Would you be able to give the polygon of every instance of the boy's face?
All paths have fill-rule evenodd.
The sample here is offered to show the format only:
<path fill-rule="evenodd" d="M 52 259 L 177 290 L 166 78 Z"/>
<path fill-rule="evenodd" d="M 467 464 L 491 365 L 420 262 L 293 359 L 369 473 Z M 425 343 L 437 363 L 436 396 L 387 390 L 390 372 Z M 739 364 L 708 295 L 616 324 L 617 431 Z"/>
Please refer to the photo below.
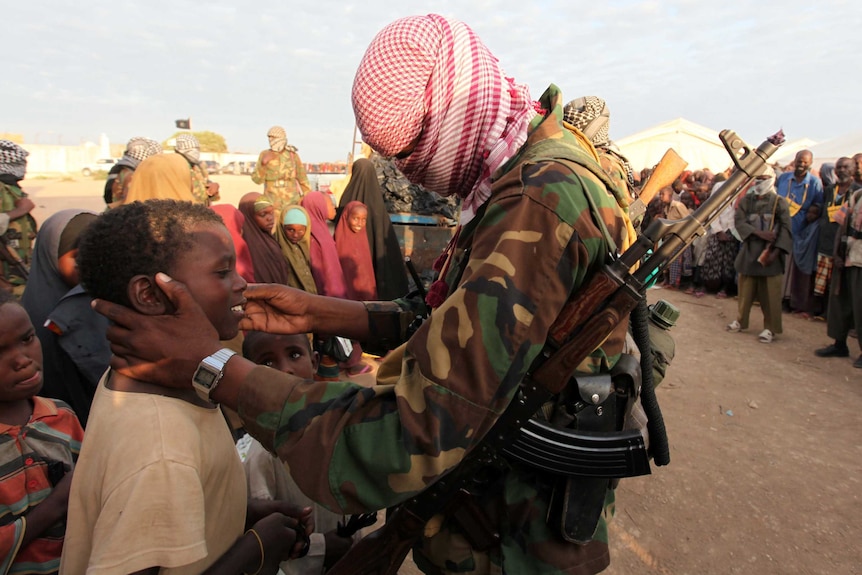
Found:
<path fill-rule="evenodd" d="M 358 207 L 351 209 L 348 218 L 348 227 L 352 232 L 357 233 L 363 230 L 366 224 L 367 218 L 367 209 Z"/>
<path fill-rule="evenodd" d="M 42 387 L 42 349 L 27 312 L 20 305 L 13 303 L 0 304 L 0 356 L 0 401 L 12 401 L 30 398 L 38 394 Z"/>
<path fill-rule="evenodd" d="M 232 339 L 238 332 L 238 322 L 244 315 L 241 307 L 245 302 L 243 295 L 247 282 L 236 272 L 236 260 L 234 248 L 230 235 L 224 226 L 211 223 L 201 223 L 192 229 L 193 247 L 178 256 L 170 271 L 172 276 L 186 285 L 193 298 L 200 305 L 222 340 Z"/>
<path fill-rule="evenodd" d="M 255 221 L 259 228 L 267 233 L 271 233 L 274 223 L 274 207 L 270 206 L 255 212 L 254 217 Z"/>
<path fill-rule="evenodd" d="M 285 235 L 290 242 L 295 244 L 302 240 L 305 235 L 307 230 L 307 226 L 299 224 L 287 224 L 283 226 Z"/>
<path fill-rule="evenodd" d="M 305 334 L 285 335 L 263 334 L 255 334 L 255 338 L 248 355 L 248 359 L 257 364 L 268 366 L 283 372 L 307 379 L 311 379 L 316 371 L 318 358 L 317 353 L 311 351 L 309 339 Z"/>

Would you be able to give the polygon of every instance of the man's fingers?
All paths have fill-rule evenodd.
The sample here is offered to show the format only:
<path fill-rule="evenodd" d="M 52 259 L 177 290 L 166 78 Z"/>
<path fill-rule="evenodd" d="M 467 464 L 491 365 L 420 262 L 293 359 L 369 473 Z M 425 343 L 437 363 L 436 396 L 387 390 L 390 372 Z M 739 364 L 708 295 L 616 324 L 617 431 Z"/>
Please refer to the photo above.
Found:
<path fill-rule="evenodd" d="M 269 299 L 283 293 L 286 290 L 291 289 L 279 284 L 273 284 L 260 283 L 256 284 L 249 284 L 246 289 L 243 295 L 249 300 L 262 300 Z"/>
<path fill-rule="evenodd" d="M 107 318 L 114 324 L 128 328 L 134 325 L 134 321 L 138 314 L 124 306 L 100 299 L 94 299 L 91 304 L 93 309 Z"/>
<path fill-rule="evenodd" d="M 187 311 L 192 307 L 199 308 L 198 304 L 191 296 L 184 283 L 175 280 L 163 272 L 158 272 L 155 277 L 157 283 L 178 312 Z"/>

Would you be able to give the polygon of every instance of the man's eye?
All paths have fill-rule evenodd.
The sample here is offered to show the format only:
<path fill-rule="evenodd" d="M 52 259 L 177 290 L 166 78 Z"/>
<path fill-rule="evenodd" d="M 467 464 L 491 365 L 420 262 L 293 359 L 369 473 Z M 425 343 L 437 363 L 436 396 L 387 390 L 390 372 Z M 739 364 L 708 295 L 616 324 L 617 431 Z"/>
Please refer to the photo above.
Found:
<path fill-rule="evenodd" d="M 269 367 L 274 367 L 274 365 L 275 365 L 273 360 L 267 360 L 263 362 L 262 365 Z"/>
<path fill-rule="evenodd" d="M 302 358 L 303 355 L 301 353 L 297 352 L 294 352 L 290 354 L 290 358 L 295 361 L 301 358 Z"/>
<path fill-rule="evenodd" d="M 35 338 L 35 333 L 29 333 L 23 337 L 21 341 L 25 344 L 29 344 L 33 342 Z"/>

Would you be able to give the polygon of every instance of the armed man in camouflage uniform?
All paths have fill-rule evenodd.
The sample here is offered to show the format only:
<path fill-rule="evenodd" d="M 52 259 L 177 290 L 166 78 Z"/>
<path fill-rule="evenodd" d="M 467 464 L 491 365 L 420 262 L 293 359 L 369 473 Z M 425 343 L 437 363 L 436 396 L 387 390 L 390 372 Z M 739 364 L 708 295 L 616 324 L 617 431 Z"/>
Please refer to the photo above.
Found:
<path fill-rule="evenodd" d="M 135 170 L 142 161 L 151 156 L 162 153 L 162 147 L 160 143 L 154 140 L 142 137 L 133 137 L 128 142 L 123 156 L 109 172 L 104 191 L 104 199 L 109 208 L 121 205 L 125 199 Z"/>
<path fill-rule="evenodd" d="M 286 206 L 299 204 L 302 197 L 311 191 L 306 172 L 295 146 L 287 146 L 287 139 L 285 129 L 279 126 L 274 126 L 267 132 L 271 148 L 260 153 L 252 179 L 255 184 L 264 184 L 264 194 L 268 196 L 276 208 L 276 212 L 281 212 Z"/>
<path fill-rule="evenodd" d="M 191 134 L 181 134 L 176 137 L 175 151 L 184 157 L 189 163 L 192 182 L 192 194 L 198 202 L 204 205 L 209 205 L 219 199 L 219 184 L 210 180 L 205 166 L 200 162 L 200 144 L 197 138 Z"/>
<path fill-rule="evenodd" d="M 2 279 L 0 279 L 0 289 L 6 289 L 19 296 L 23 293 L 26 282 L 27 273 L 37 229 L 36 222 L 30 213 L 36 205 L 28 198 L 19 185 L 26 172 L 28 152 L 20 146 L 8 140 L 0 140 L 0 236 L 2 236 L 0 263 L 2 267 Z"/>
<path fill-rule="evenodd" d="M 159 285 L 178 306 L 177 317 L 146 317 L 104 301 L 96 306 L 115 323 L 108 333 L 116 353 L 115 368 L 170 387 L 188 388 L 194 373 L 214 369 L 222 374 L 215 392 L 198 387 L 201 394 L 238 410 L 248 430 L 287 464 L 303 492 L 328 507 L 348 513 L 385 508 L 412 498 L 455 466 L 479 442 L 508 406 L 567 299 L 601 267 L 612 243 L 623 249 L 629 240 L 623 212 L 608 188 L 614 185 L 562 123 L 562 95 L 553 85 L 534 103 L 526 87 L 507 78 L 496 59 L 465 24 L 436 15 L 400 19 L 383 29 L 368 48 L 354 80 L 353 103 L 358 127 L 369 144 L 384 156 L 393 156 L 405 176 L 437 193 L 462 197 L 461 224 L 428 300 L 434 309 L 429 318 L 400 346 L 416 313 L 403 302 L 359 302 L 322 297 L 280 286 L 249 286 L 241 328 L 275 332 L 336 334 L 393 349 L 379 367 L 376 386 L 368 388 L 349 382 L 307 382 L 234 356 L 213 368 L 197 367 L 203 357 L 221 351 L 215 334 L 181 284 L 159 277 Z M 476 505 L 501 536 L 500 543 L 483 553 L 471 548 L 455 520 L 441 515 L 425 526 L 426 539 L 414 551 L 414 560 L 427 572 L 592 574 L 602 570 L 610 563 L 604 519 L 589 527 L 593 539 L 581 545 L 567 541 L 547 520 L 552 480 L 534 468 L 515 466 L 489 475 Z M 624 321 L 580 367 L 579 373 L 607 372 L 621 355 L 627 325 Z M 597 495 L 600 510 L 605 493 Z"/>

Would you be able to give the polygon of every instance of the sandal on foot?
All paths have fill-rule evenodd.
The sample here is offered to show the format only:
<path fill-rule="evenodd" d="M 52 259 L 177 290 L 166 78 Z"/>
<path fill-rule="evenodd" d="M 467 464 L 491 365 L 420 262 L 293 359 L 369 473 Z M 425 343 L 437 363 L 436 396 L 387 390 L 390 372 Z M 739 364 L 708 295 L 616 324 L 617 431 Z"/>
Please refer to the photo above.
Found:
<path fill-rule="evenodd" d="M 741 329 L 741 325 L 738 320 L 734 320 L 734 321 L 727 325 L 726 327 L 727 331 L 732 332 L 739 332 Z"/>
<path fill-rule="evenodd" d="M 770 343 L 774 340 L 774 335 L 769 329 L 764 329 L 758 336 L 758 340 L 762 343 Z"/>

